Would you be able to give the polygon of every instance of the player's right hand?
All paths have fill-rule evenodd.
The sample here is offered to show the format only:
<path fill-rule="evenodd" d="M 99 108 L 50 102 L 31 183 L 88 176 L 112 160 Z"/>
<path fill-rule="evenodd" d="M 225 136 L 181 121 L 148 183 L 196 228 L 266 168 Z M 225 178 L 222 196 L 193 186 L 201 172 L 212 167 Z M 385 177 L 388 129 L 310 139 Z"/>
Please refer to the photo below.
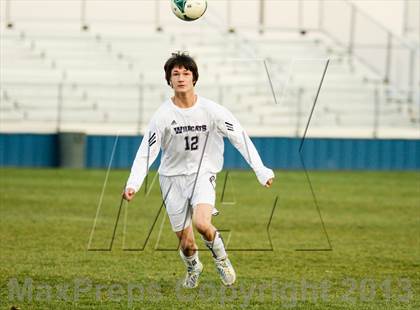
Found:
<path fill-rule="evenodd" d="M 126 188 L 122 195 L 123 195 L 123 198 L 129 202 L 130 201 L 133 199 L 136 193 L 134 189 L 130 188 Z"/>

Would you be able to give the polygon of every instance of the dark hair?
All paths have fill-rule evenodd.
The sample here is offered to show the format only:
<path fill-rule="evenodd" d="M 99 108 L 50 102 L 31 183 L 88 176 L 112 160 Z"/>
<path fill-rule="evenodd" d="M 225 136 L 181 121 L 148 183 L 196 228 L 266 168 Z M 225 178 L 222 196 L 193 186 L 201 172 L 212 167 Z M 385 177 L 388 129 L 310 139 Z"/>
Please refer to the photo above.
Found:
<path fill-rule="evenodd" d="M 183 67 L 188 70 L 192 72 L 193 76 L 193 85 L 195 86 L 199 76 L 198 69 L 197 65 L 193 58 L 187 54 L 182 52 L 175 52 L 177 53 L 172 53 L 172 55 L 166 62 L 164 66 L 165 76 L 168 85 L 170 85 L 170 81 L 172 69 L 175 67 Z"/>

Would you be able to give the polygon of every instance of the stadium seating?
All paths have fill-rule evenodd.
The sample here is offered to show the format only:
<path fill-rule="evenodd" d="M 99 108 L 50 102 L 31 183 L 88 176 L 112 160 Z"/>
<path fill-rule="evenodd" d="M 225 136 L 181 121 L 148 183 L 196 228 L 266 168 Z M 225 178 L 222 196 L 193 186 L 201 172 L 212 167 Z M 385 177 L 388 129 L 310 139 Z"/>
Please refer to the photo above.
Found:
<path fill-rule="evenodd" d="M 361 63 L 347 55 L 343 50 L 321 34 L 302 36 L 297 33 L 266 32 L 263 36 L 255 32 L 222 35 L 210 27 L 201 27 L 186 36 L 182 31 L 138 31 L 131 25 L 117 25 L 97 24 L 89 31 L 80 31 L 77 23 L 38 23 L 22 23 L 14 29 L 1 29 L 2 36 L 0 130 L 5 131 L 48 131 L 63 130 L 105 134 L 120 132 L 134 134 L 143 133 L 148 120 L 161 102 L 170 96 L 172 90 L 166 85 L 162 68 L 164 60 L 175 50 L 187 50 L 196 58 L 200 68 L 199 93 L 228 107 L 242 123 L 251 135 L 269 136 L 274 135 L 300 136 L 308 120 L 327 59 L 330 63 L 311 122 L 308 134 L 314 136 L 337 136 L 361 137 L 405 135 L 410 137 L 418 135 L 419 117 L 419 106 L 403 101 L 388 100 L 389 87 L 378 82 L 378 78 Z"/>

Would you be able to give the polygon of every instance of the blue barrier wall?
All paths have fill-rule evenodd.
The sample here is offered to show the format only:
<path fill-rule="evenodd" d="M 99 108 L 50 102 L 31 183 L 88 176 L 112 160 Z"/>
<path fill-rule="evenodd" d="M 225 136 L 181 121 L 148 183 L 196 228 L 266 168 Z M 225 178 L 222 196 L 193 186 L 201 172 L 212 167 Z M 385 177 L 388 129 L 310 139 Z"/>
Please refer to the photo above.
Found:
<path fill-rule="evenodd" d="M 58 146 L 57 148 L 58 140 L 56 134 L 8 134 L 0 133 L 0 166 L 14 166 L 37 167 L 54 167 L 58 165 Z"/>
<path fill-rule="evenodd" d="M 266 165 L 273 168 L 288 169 L 302 169 L 300 157 L 301 155 L 307 169 L 333 169 L 348 170 L 352 169 L 369 170 L 415 170 L 420 169 L 420 140 L 370 139 L 340 139 L 316 138 L 306 139 L 300 155 L 298 151 L 301 139 L 295 138 L 282 138 L 252 138 Z M 56 167 L 58 163 L 58 139 L 56 134 L 0 134 L 0 166 L 50 167 Z M 115 136 L 88 136 L 87 140 L 85 161 L 88 168 L 104 168 L 108 166 L 115 140 Z M 112 168 L 126 168 L 130 167 L 142 137 L 128 136 L 118 137 Z M 241 155 L 227 140 L 225 146 L 225 162 L 224 167 L 230 169 L 239 169 L 248 167 Z M 159 157 L 154 166 L 158 167 Z"/>

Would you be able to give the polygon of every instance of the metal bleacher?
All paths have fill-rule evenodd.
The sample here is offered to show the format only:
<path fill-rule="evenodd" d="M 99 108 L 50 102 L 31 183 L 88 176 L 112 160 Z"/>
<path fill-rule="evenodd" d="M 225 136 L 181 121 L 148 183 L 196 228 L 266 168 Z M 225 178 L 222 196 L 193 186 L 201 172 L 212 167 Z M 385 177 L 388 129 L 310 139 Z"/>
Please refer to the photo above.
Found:
<path fill-rule="evenodd" d="M 174 50 L 188 50 L 197 60 L 201 75 L 196 88 L 201 95 L 217 101 L 231 110 L 251 135 L 268 136 L 280 135 L 287 136 L 300 136 L 306 126 L 326 61 L 331 59 L 311 122 L 309 135 L 328 137 L 338 136 L 361 137 L 383 136 L 388 137 L 418 137 L 419 115 L 418 106 L 386 101 L 386 86 L 379 83 L 366 83 L 366 77 L 374 81 L 374 75 L 335 46 L 332 53 L 332 42 L 321 35 L 303 36 L 298 33 L 264 33 L 222 34 L 211 26 L 204 24 L 191 30 L 157 32 L 151 28 L 140 33 L 130 25 L 97 25 L 88 31 L 81 31 L 79 23 L 20 23 L 19 27 L 1 29 L 0 130 L 34 132 L 75 131 L 104 134 L 141 134 L 159 104 L 172 93 L 164 80 L 163 63 Z"/>

